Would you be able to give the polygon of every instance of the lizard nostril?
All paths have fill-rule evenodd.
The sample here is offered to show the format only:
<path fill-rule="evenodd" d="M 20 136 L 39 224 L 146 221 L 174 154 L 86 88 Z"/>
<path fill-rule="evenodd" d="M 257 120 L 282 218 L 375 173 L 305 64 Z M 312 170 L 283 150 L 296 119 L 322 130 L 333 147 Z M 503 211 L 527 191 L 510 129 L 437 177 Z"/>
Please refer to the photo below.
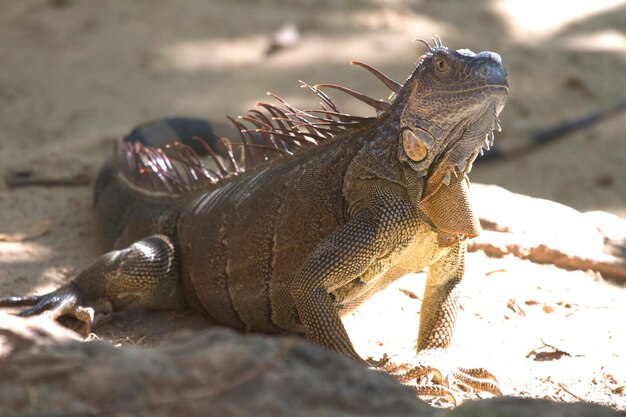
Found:
<path fill-rule="evenodd" d="M 484 63 L 477 71 L 479 77 L 485 80 L 488 84 L 497 85 L 507 86 L 507 75 L 505 70 L 503 66 L 492 62 L 488 63 Z"/>

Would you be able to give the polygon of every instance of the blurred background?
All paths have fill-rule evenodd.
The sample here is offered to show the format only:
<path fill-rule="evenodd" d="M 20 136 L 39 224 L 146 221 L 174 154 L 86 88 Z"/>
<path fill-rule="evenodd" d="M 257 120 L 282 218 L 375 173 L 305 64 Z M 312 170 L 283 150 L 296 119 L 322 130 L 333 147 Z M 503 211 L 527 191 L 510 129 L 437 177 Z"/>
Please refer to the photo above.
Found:
<path fill-rule="evenodd" d="M 510 92 L 508 104 L 502 116 L 503 132 L 495 137 L 501 145 L 520 143 L 537 132 L 597 111 L 603 111 L 626 98 L 626 0 L 535 0 L 411 1 L 393 0 L 303 1 L 251 0 L 163 2 L 143 0 L 128 1 L 64 0 L 0 1 L 0 168 L 58 161 L 67 166 L 78 160 L 95 168 L 109 149 L 110 138 L 129 132 L 137 124 L 164 116 L 185 115 L 224 121 L 225 116 L 242 114 L 270 90 L 303 107 L 317 104 L 316 98 L 299 88 L 298 80 L 341 84 L 381 99 L 389 94 L 373 76 L 358 68 L 347 65 L 349 58 L 368 62 L 400 82 L 406 79 L 425 47 L 411 40 L 439 35 L 448 47 L 500 52 L 509 74 Z M 556 200 L 582 211 L 604 209 L 626 218 L 626 112 L 531 152 L 475 166 L 472 181 L 498 184 L 516 192 Z M 370 110 L 339 94 L 332 95 L 345 111 L 370 114 Z"/>

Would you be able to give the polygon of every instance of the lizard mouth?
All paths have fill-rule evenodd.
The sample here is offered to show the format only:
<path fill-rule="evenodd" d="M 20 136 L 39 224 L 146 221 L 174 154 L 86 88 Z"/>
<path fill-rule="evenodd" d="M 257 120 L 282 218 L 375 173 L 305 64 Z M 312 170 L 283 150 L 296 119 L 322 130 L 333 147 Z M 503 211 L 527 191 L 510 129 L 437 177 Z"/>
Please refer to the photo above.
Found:
<path fill-rule="evenodd" d="M 495 95 L 508 93 L 508 85 L 506 82 L 503 84 L 490 84 L 465 88 L 459 88 L 452 90 L 445 90 L 445 94 L 467 94 L 479 92 L 484 92 Z"/>

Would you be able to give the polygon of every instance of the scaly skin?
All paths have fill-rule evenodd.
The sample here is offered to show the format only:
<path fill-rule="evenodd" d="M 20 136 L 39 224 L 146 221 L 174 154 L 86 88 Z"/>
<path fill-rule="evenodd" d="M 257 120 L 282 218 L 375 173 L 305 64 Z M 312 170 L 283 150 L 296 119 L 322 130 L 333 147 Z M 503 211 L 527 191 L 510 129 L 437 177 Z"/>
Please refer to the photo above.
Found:
<path fill-rule="evenodd" d="M 478 224 L 467 198 L 467 176 L 472 163 L 494 129 L 507 96 L 506 73 L 497 54 L 450 50 L 437 43 L 421 60 L 390 106 L 381 108 L 379 116 L 317 146 L 259 168 L 185 193 L 169 194 L 132 182 L 117 159 L 105 165 L 96 184 L 96 207 L 100 237 L 112 249 L 63 288 L 41 297 L 7 297 L 0 305 L 36 305 L 20 315 L 47 313 L 54 317 L 70 313 L 91 324 L 93 313 L 104 305 L 117 309 L 132 301 L 148 308 L 171 309 L 190 305 L 224 324 L 242 330 L 299 333 L 323 347 L 360 360 L 339 317 L 407 273 L 429 268 L 421 313 L 417 349 L 419 358 L 431 358 L 448 348 L 454 329 L 464 265 L 466 238 L 478 234 Z"/>

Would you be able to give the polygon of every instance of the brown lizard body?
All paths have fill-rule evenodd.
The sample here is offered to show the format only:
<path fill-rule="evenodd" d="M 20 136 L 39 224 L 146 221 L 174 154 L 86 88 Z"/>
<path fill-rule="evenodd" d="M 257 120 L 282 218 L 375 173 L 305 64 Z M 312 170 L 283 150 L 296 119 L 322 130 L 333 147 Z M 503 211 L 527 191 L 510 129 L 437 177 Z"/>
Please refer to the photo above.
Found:
<path fill-rule="evenodd" d="M 323 101 L 323 110 L 300 111 L 283 102 L 283 107 L 261 104 L 267 113 L 254 111 L 244 118 L 264 140 L 265 145 L 254 145 L 250 131 L 240 123 L 247 169 L 238 168 L 230 150 L 231 166 L 220 163 L 215 173 L 202 165 L 194 152 L 182 145 L 165 152 L 136 143 L 118 143 L 117 156 L 103 166 L 96 183 L 96 208 L 99 235 L 110 250 L 60 290 L 42 296 L 10 297 L 0 300 L 0 306 L 32 305 L 20 314 L 25 316 L 45 312 L 55 318 L 69 313 L 90 325 L 99 309 L 120 308 L 132 300 L 147 308 L 168 309 L 191 305 L 223 324 L 244 330 L 297 333 L 328 349 L 341 352 L 360 360 L 339 317 L 404 274 L 428 268 L 427 284 L 422 307 L 417 348 L 419 356 L 448 349 L 458 308 L 459 286 L 463 276 L 466 239 L 477 235 L 479 227 L 467 197 L 467 174 L 481 149 L 489 143 L 507 97 L 506 73 L 497 54 L 490 52 L 453 51 L 436 42 L 403 85 L 393 82 L 369 66 L 360 63 L 393 90 L 396 96 L 391 104 L 346 91 L 377 108 L 378 117 L 364 118 L 342 114 L 318 87 L 345 88 L 329 85 L 309 86 Z"/>

